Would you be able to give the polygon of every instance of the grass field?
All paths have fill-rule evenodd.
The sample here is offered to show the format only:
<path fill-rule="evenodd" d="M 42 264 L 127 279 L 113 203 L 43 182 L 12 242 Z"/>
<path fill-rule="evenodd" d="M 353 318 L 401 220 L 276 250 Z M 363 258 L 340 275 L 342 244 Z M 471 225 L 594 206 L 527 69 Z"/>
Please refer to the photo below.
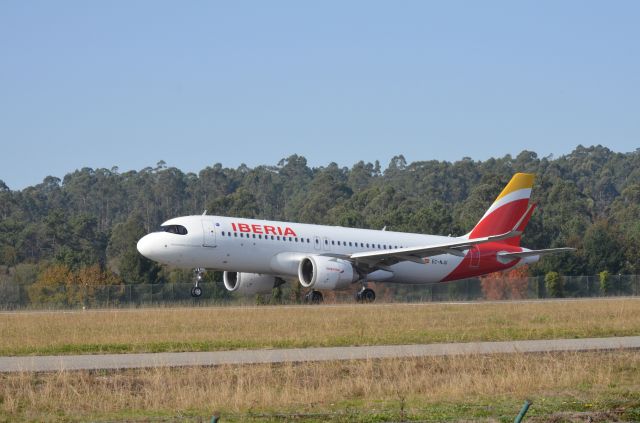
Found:
<path fill-rule="evenodd" d="M 279 307 L 280 306 L 112 310 L 67 312 L 0 313 L 0 355 L 66 354 L 120 352 L 200 351 L 239 349 L 426 343 L 620 336 L 640 335 L 640 298 L 566 301 L 453 304 L 442 303 Z"/>
<path fill-rule="evenodd" d="M 208 421 L 214 412 L 222 415 L 221 422 L 238 421 L 425 421 L 512 421 L 526 398 L 534 402 L 526 421 L 638 421 L 640 417 L 640 352 L 620 351 L 601 353 L 514 354 L 506 355 L 375 360 L 274 365 L 226 366 L 207 368 L 157 369 L 90 372 L 66 372 L 43 374 L 0 374 L 0 421 Z"/>

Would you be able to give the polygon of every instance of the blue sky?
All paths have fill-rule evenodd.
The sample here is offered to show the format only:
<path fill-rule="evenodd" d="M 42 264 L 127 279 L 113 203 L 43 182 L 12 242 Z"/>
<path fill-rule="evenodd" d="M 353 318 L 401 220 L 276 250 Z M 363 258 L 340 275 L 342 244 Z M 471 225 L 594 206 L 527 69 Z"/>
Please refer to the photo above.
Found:
<path fill-rule="evenodd" d="M 334 162 L 349 166 L 360 160 L 379 160 L 384 167 L 392 156 L 403 153 L 409 161 L 436 159 L 454 161 L 466 156 L 481 160 L 532 149 L 542 156 L 567 154 L 578 145 L 601 144 L 620 152 L 634 151 L 640 144 L 640 2 L 634 1 L 401 1 L 269 1 L 203 2 L 121 1 L 6 1 L 0 2 L 0 176 L 13 190 L 39 183 L 47 175 L 61 176 L 80 167 L 119 167 L 121 171 L 152 166 L 161 159 L 185 171 L 196 171 L 220 161 L 226 166 L 272 164 L 294 153 L 304 155 L 314 167 Z"/>

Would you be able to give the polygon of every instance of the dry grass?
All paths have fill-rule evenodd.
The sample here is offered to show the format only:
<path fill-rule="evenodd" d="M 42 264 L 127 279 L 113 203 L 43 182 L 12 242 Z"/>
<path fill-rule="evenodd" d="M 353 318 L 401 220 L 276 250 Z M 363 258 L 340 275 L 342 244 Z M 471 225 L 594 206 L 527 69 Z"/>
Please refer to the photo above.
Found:
<path fill-rule="evenodd" d="M 544 339 L 636 335 L 640 334 L 640 299 L 603 299 L 578 301 L 479 303 L 471 304 L 365 305 L 278 307 L 237 307 L 119 310 L 66 312 L 0 313 L 0 355 L 73 353 L 165 351 L 184 351 L 294 347 L 454 342 L 527 339 Z"/>
<path fill-rule="evenodd" d="M 216 409 L 224 414 L 224 421 L 247 419 L 247 413 L 299 412 L 304 413 L 344 413 L 345 409 L 356 407 L 362 415 L 374 413 L 397 415 L 401 403 L 406 405 L 406 415 L 416 417 L 432 413 L 437 404 L 475 404 L 476 409 L 453 407 L 453 416 L 472 418 L 482 416 L 499 417 L 501 410 L 491 407 L 507 400 L 512 417 L 525 397 L 533 400 L 539 413 L 551 413 L 559 411 L 599 409 L 608 400 L 626 395 L 626 401 L 640 402 L 640 352 L 564 353 L 559 354 L 447 357 L 274 365 L 226 366 L 210 368 L 153 369 L 112 372 L 67 372 L 48 374 L 0 374 L 0 420 L 49 420 L 70 419 L 74 420 L 198 416 L 210 416 Z"/>

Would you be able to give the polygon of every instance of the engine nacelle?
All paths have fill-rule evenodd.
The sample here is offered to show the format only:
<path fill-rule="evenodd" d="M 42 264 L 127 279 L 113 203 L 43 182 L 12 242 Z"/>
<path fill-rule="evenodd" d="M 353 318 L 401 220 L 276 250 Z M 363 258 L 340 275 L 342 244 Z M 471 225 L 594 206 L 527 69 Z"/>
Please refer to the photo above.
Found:
<path fill-rule="evenodd" d="M 350 262 L 346 260 L 332 257 L 312 255 L 304 258 L 300 261 L 298 268 L 298 277 L 302 286 L 306 288 L 334 290 L 344 289 L 348 288 L 350 284 L 358 280 L 359 276 Z"/>
<path fill-rule="evenodd" d="M 231 292 L 237 292 L 242 295 L 247 296 L 252 296 L 258 294 L 265 294 L 270 293 L 276 284 L 276 279 L 274 276 L 250 273 L 230 272 L 225 271 L 223 274 L 223 281 L 226 289 Z"/>

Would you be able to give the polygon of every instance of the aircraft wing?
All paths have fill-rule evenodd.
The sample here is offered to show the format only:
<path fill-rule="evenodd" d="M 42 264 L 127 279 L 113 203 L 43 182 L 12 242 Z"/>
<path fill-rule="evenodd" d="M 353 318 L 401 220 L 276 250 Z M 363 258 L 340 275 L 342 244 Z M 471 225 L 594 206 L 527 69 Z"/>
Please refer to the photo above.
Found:
<path fill-rule="evenodd" d="M 514 226 L 511 231 L 501 234 L 475 238 L 456 238 L 449 242 L 424 246 L 410 247 L 396 249 L 361 252 L 352 254 L 347 258 L 355 262 L 356 266 L 361 267 L 384 269 L 389 266 L 402 261 L 409 261 L 424 264 L 424 258 L 444 254 L 452 254 L 460 257 L 464 257 L 465 251 L 475 245 L 502 240 L 522 235 L 521 225 L 523 222 L 532 211 L 534 206 L 532 204 L 525 212 L 520 219 Z"/>
<path fill-rule="evenodd" d="M 422 264 L 424 258 L 444 254 L 449 254 L 464 257 L 464 251 L 475 245 L 484 243 L 497 241 L 521 235 L 521 232 L 515 230 L 503 234 L 471 239 L 456 239 L 450 242 L 422 246 L 364 252 L 351 254 L 348 258 L 359 264 L 365 264 L 374 267 L 382 268 L 403 261 L 410 261 Z"/>

